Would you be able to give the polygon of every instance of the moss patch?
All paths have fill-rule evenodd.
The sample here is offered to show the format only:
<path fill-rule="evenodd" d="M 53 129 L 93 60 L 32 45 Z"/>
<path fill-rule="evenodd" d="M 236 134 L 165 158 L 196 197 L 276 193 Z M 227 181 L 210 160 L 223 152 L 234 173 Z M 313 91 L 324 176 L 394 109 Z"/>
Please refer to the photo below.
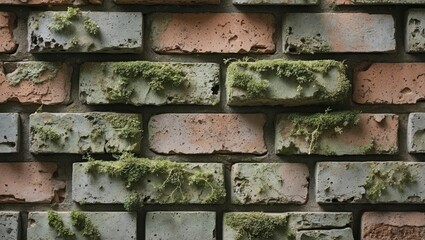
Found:
<path fill-rule="evenodd" d="M 119 137 L 126 139 L 136 139 L 140 138 L 141 135 L 143 130 L 142 129 L 142 125 L 141 121 L 139 117 L 135 115 L 130 115 L 110 114 L 104 114 L 103 117 L 107 122 L 111 124 L 114 129 L 118 134 Z"/>
<path fill-rule="evenodd" d="M 31 128 L 31 129 L 34 135 L 43 141 L 47 141 L 56 142 L 61 139 L 61 134 L 55 130 L 49 127 L 37 126 L 35 126 Z"/>
<path fill-rule="evenodd" d="M 310 54 L 319 53 L 324 53 L 328 52 L 332 49 L 331 48 L 327 41 L 324 39 L 318 34 L 319 35 L 311 36 L 300 37 L 300 40 L 296 42 L 293 41 L 287 42 L 285 48 L 288 52 L 293 53 L 306 53 Z"/>
<path fill-rule="evenodd" d="M 284 231 L 287 227 L 287 217 L 266 215 L 266 214 L 258 212 L 251 212 L 253 213 L 231 214 L 226 215 L 224 220 L 226 225 L 230 226 L 234 230 L 236 231 L 236 240 L 248 239 L 251 240 L 262 240 L 273 239 L 276 230 L 282 229 Z"/>
<path fill-rule="evenodd" d="M 78 230 L 82 232 L 83 236 L 90 240 L 100 240 L 100 233 L 98 229 L 84 213 L 76 211 L 72 211 L 71 213 L 71 217 L 72 225 Z"/>
<path fill-rule="evenodd" d="M 70 230 L 69 228 L 64 225 L 63 221 L 57 212 L 51 210 L 49 211 L 48 212 L 48 223 L 50 227 L 54 228 L 56 232 L 58 237 L 61 237 L 65 239 L 71 239 L 75 237 L 75 233 Z"/>
<path fill-rule="evenodd" d="M 22 81 L 27 80 L 31 81 L 36 84 L 40 84 L 46 81 L 49 81 L 55 79 L 57 75 L 60 68 L 60 64 L 56 63 L 42 62 L 28 62 L 23 64 L 19 64 L 16 70 L 12 74 L 8 75 L 8 81 L 9 85 L 14 86 L 18 85 Z"/>

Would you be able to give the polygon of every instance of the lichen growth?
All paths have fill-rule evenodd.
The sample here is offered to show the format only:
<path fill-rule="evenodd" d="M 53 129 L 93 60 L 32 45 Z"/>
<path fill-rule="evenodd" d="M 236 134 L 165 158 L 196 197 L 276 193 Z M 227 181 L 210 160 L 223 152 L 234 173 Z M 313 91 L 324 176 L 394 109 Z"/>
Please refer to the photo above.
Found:
<path fill-rule="evenodd" d="M 83 236 L 90 240 L 100 240 L 100 233 L 98 229 L 84 213 L 76 211 L 72 211 L 71 213 L 71 217 L 72 225 L 78 230 L 82 232 Z"/>
<path fill-rule="evenodd" d="M 77 38 L 75 36 L 71 39 L 70 43 L 74 46 L 76 47 L 79 46 L 79 42 Z"/>
<path fill-rule="evenodd" d="M 319 34 L 317 34 L 313 36 L 305 36 L 294 39 L 290 37 L 287 38 L 285 44 L 285 51 L 287 52 L 300 54 L 301 53 L 311 54 L 318 53 L 325 53 L 330 51 L 331 47 L 327 41 Z M 291 31 L 288 31 L 288 35 L 292 35 Z"/>
<path fill-rule="evenodd" d="M 291 114 L 288 118 L 292 125 L 292 129 L 289 136 L 296 137 L 301 137 L 305 139 L 309 144 L 308 155 L 317 148 L 317 143 L 320 139 L 321 136 L 325 133 L 329 133 L 342 134 L 344 128 L 345 129 L 357 125 L 359 121 L 359 112 L 353 111 L 331 112 L 329 108 L 323 113 L 317 113 L 309 116 L 296 114 Z"/>
<path fill-rule="evenodd" d="M 70 230 L 72 229 L 70 229 L 64 225 L 63 221 L 57 212 L 50 210 L 48 212 L 48 223 L 50 227 L 54 228 L 56 232 L 58 237 L 61 237 L 65 239 L 70 239 L 75 237 L 75 233 Z"/>
<path fill-rule="evenodd" d="M 41 83 L 55 79 L 57 75 L 60 68 L 60 64 L 56 63 L 42 62 L 28 62 L 26 63 L 18 64 L 17 69 L 13 73 L 8 75 L 8 82 L 10 86 L 14 86 L 18 85 L 22 81 L 27 80 L 31 81 L 36 84 L 41 84 Z"/>
<path fill-rule="evenodd" d="M 214 179 L 214 175 L 211 173 L 188 168 L 186 163 L 180 163 L 162 159 L 151 160 L 144 158 L 138 158 L 130 153 L 123 153 L 117 161 L 112 161 L 90 160 L 87 165 L 86 172 L 93 174 L 99 173 L 103 173 L 107 174 L 111 177 L 118 178 L 124 181 L 127 188 L 130 192 L 126 199 L 125 207 L 129 210 L 134 210 L 134 207 L 140 206 L 143 202 L 137 194 L 137 187 L 142 180 L 149 176 L 154 176 L 161 179 L 161 183 L 157 185 L 153 186 L 154 191 L 159 194 L 158 202 L 163 203 L 170 199 L 177 203 L 184 203 L 188 201 L 187 196 L 183 190 L 183 185 L 198 187 L 196 188 L 208 189 L 208 194 L 205 199 L 205 203 L 215 203 L 223 201 L 226 194 L 222 185 Z"/>
<path fill-rule="evenodd" d="M 124 201 L 124 208 L 128 211 L 135 211 L 143 206 L 143 201 L 139 193 L 135 191 L 130 192 L 132 193 L 127 194 L 127 195 Z"/>
<path fill-rule="evenodd" d="M 50 127 L 40 126 L 33 126 L 32 128 L 31 126 L 32 133 L 43 141 L 47 141 L 56 142 L 61 139 L 61 134 L 55 130 Z"/>
<path fill-rule="evenodd" d="M 139 139 L 143 131 L 141 125 L 142 125 L 141 121 L 139 117 L 135 115 L 130 115 L 110 114 L 106 114 L 102 116 L 107 122 L 111 124 L 112 128 L 116 131 L 119 137 L 126 139 Z"/>
<path fill-rule="evenodd" d="M 97 35 L 99 33 L 100 29 L 99 25 L 94 21 L 93 20 L 86 16 L 85 18 L 84 16 L 84 27 L 87 32 L 92 35 Z"/>
<path fill-rule="evenodd" d="M 68 7 L 66 12 L 57 12 L 53 14 L 53 22 L 48 25 L 48 29 L 52 31 L 58 32 L 62 32 L 66 30 L 72 26 L 72 20 L 75 20 L 81 13 L 79 9 L 78 8 Z"/>
<path fill-rule="evenodd" d="M 251 212 L 253 213 L 231 214 L 226 215 L 224 220 L 225 224 L 229 226 L 236 231 L 236 240 L 248 239 L 251 240 L 264 240 L 273 239 L 276 230 L 281 229 L 285 231 L 287 227 L 287 216 L 275 216 L 267 215 L 263 213 L 259 212 Z"/>
<path fill-rule="evenodd" d="M 378 165 L 374 163 L 371 168 L 371 170 L 366 180 L 364 187 L 366 191 L 366 198 L 370 200 L 376 200 L 380 198 L 380 197 L 387 192 L 389 188 L 396 188 L 399 192 L 403 192 L 403 187 L 414 182 L 415 182 L 415 178 L 410 172 L 408 168 L 405 164 L 395 164 L 387 168 L 382 168 Z"/>

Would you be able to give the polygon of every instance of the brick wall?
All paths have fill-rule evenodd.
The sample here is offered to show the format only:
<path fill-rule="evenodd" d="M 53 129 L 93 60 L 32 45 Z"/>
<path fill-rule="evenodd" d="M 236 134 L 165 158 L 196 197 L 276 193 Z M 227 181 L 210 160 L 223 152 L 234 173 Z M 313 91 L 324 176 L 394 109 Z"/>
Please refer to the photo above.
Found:
<path fill-rule="evenodd" d="M 261 239 L 352 239 L 367 240 L 390 239 L 425 239 L 425 166 L 423 162 L 425 149 L 425 106 L 421 101 L 425 96 L 425 36 L 425 0 L 199 0 L 0 0 L 0 240 L 73 238 L 80 239 L 216 239 L 220 240 Z"/>

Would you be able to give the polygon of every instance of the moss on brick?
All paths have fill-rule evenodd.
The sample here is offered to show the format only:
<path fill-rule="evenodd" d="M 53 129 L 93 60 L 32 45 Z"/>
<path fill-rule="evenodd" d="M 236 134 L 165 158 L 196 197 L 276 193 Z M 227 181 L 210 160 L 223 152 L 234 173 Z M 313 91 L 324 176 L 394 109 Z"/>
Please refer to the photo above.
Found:
<path fill-rule="evenodd" d="M 47 141 L 56 142 L 60 140 L 61 136 L 61 134 L 57 131 L 50 127 L 40 126 L 35 126 L 31 128 L 35 138 L 38 138 L 43 141 Z"/>
<path fill-rule="evenodd" d="M 86 215 L 85 213 L 77 211 L 72 211 L 71 214 L 71 218 L 72 224 L 77 230 L 81 231 L 84 237 L 89 240 L 100 240 L 101 238 L 100 233 L 98 229 L 91 221 Z"/>
<path fill-rule="evenodd" d="M 299 42 L 295 43 L 294 42 L 288 43 L 287 41 L 285 48 L 288 52 L 293 53 L 306 53 L 310 54 L 319 53 L 324 53 L 328 52 L 332 49 L 331 48 L 328 42 L 319 35 L 314 35 L 316 36 L 308 36 L 300 37 L 300 38 Z"/>
<path fill-rule="evenodd" d="M 19 64 L 16 70 L 8 77 L 8 81 L 9 85 L 14 86 L 18 85 L 22 81 L 27 80 L 31 81 L 36 84 L 41 84 L 41 83 L 55 79 L 57 75 L 60 68 L 60 63 L 38 62 L 28 62 L 23 64 Z"/>
<path fill-rule="evenodd" d="M 102 116 L 106 121 L 112 125 L 113 129 L 117 132 L 119 137 L 126 139 L 139 139 L 143 131 L 141 125 L 142 125 L 141 121 L 139 117 L 135 115 L 131 115 L 111 114 L 103 114 L 103 116 Z"/>
<path fill-rule="evenodd" d="M 58 237 L 61 237 L 65 239 L 72 239 L 75 237 L 75 233 L 70 230 L 72 229 L 70 229 L 64 225 L 63 221 L 57 212 L 51 210 L 49 211 L 48 212 L 48 223 L 50 227 L 54 228 L 56 232 Z"/>

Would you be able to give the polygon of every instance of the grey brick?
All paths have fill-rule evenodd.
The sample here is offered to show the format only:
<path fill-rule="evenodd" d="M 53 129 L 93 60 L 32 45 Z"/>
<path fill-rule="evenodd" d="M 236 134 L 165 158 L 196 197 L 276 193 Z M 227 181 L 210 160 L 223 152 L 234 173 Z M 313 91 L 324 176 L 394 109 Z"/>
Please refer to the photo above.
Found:
<path fill-rule="evenodd" d="M 425 37 L 421 34 L 425 29 L 425 9 L 409 9 L 406 24 L 406 31 L 405 35 L 406 51 L 414 53 L 415 52 L 425 52 Z"/>
<path fill-rule="evenodd" d="M 142 135 L 142 125 L 141 114 L 108 113 L 92 112 L 90 113 L 36 113 L 30 115 L 31 152 L 36 153 L 83 153 L 87 152 L 98 153 L 111 153 L 127 151 L 139 152 L 140 148 Z"/>
<path fill-rule="evenodd" d="M 425 177 L 422 175 L 425 170 L 425 163 L 391 162 L 321 162 L 317 164 L 316 173 L 316 201 L 319 203 L 407 203 L 418 204 L 425 203 Z"/>
<path fill-rule="evenodd" d="M 424 153 L 425 151 L 425 113 L 410 113 L 409 116 L 408 120 L 407 133 L 407 143 L 408 151 L 411 153 Z"/>
<path fill-rule="evenodd" d="M 318 4 L 319 0 L 233 0 L 233 4 L 248 5 L 314 5 Z"/>
<path fill-rule="evenodd" d="M 80 72 L 80 101 L 90 104 L 100 104 L 123 103 L 138 105 L 190 104 L 203 105 L 216 105 L 219 101 L 220 92 L 219 91 L 219 65 L 214 63 L 172 63 L 144 62 L 141 61 L 137 62 L 122 62 L 86 63 L 82 65 Z M 146 64 L 153 65 L 152 69 L 163 66 L 173 68 L 185 77 L 185 81 L 179 86 L 165 85 L 165 89 L 161 91 L 157 91 L 149 86 L 147 79 L 140 76 L 128 79 L 115 72 L 114 69 L 118 64 L 129 64 L 133 65 L 140 64 Z M 114 97 L 110 92 L 130 93 L 130 97 Z M 154 77 L 161 78 L 165 76 L 158 74 Z M 171 74 L 167 72 L 163 74 Z"/>
<path fill-rule="evenodd" d="M 0 239 L 3 240 L 19 240 L 20 238 L 20 217 L 19 212 L 3 211 L 1 212 L 0 213 Z"/>
<path fill-rule="evenodd" d="M 14 153 L 18 152 L 19 148 L 19 140 L 20 136 L 19 135 L 20 129 L 19 118 L 19 114 L 17 113 L 0 113 L 0 153 Z"/>
<path fill-rule="evenodd" d="M 301 231 L 297 232 L 296 239 L 297 240 L 312 240 L 316 239 L 325 240 L 333 240 L 337 239 L 350 240 L 354 240 L 352 230 L 351 228 L 346 228 L 342 229 L 322 230 L 311 230 Z"/>
<path fill-rule="evenodd" d="M 66 12 L 60 12 L 48 11 L 46 12 L 34 12 L 30 14 L 28 21 L 28 44 L 30 52 L 82 52 L 129 53 L 140 52 L 142 49 L 142 24 L 143 18 L 142 13 L 138 12 L 82 12 L 70 20 L 70 25 L 62 30 L 55 30 L 52 26 L 55 22 L 55 16 L 66 14 Z M 84 23 L 88 17 L 90 19 L 99 26 L 99 32 L 96 34 L 91 34 L 85 29 Z"/>
<path fill-rule="evenodd" d="M 396 4 L 400 4 L 398 5 L 405 4 L 424 4 L 425 2 L 424 0 L 350 0 L 354 3 L 352 4 L 361 5 L 379 5 Z"/>
<path fill-rule="evenodd" d="M 215 212 L 148 212 L 146 215 L 146 240 L 173 240 L 177 239 L 194 240 L 216 240 L 216 228 L 215 224 L 216 220 L 216 216 Z"/>

